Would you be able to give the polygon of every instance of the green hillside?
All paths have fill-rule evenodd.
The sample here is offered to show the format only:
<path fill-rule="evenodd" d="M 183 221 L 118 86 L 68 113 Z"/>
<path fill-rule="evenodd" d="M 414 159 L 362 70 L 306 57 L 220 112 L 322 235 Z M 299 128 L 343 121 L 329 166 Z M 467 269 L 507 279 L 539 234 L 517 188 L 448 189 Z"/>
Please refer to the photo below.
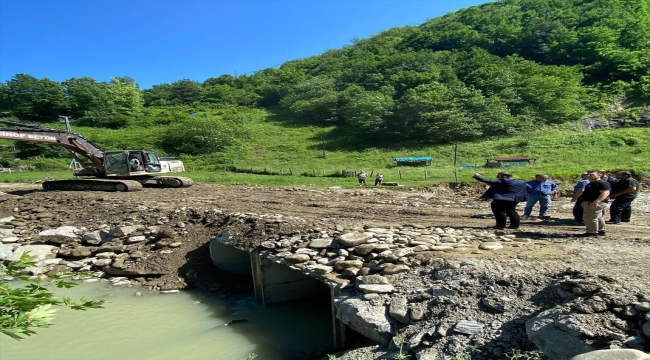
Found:
<path fill-rule="evenodd" d="M 538 158 L 538 165 L 520 170 L 525 174 L 544 171 L 566 178 L 587 168 L 633 169 L 640 174 L 647 174 L 648 130 L 650 123 L 650 0 L 505 0 L 464 9 L 430 20 L 420 25 L 389 29 L 367 39 L 357 39 L 350 45 L 305 59 L 290 60 L 276 68 L 263 69 L 246 76 L 221 75 L 199 82 L 183 79 L 141 91 L 132 77 L 117 77 L 106 83 L 89 78 L 72 78 L 61 83 L 20 73 L 0 86 L 0 113 L 6 118 L 55 126 L 59 115 L 71 116 L 73 128 L 107 149 L 142 148 L 181 158 L 196 172 L 238 168 L 237 171 L 325 175 L 362 169 L 386 172 L 392 178 L 412 174 L 419 178 L 424 169 L 396 169 L 391 159 L 400 156 L 433 156 L 437 180 L 453 180 L 453 145 L 458 144 L 457 165 L 482 163 L 490 156 L 528 156 Z M 17 142 L 17 157 L 40 156 L 65 159 L 65 152 L 38 144 Z M 39 161 L 39 169 L 55 169 L 67 161 Z M 0 154 L 0 160 L 7 167 L 16 153 Z M 473 170 L 461 169 L 460 177 Z"/>

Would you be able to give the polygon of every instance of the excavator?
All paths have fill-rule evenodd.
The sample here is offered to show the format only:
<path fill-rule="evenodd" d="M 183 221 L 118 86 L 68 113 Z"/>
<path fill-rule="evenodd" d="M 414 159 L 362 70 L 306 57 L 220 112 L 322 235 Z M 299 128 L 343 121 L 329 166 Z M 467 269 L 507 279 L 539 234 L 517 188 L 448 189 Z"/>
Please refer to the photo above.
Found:
<path fill-rule="evenodd" d="M 142 150 L 127 150 L 105 151 L 95 144 L 78 133 L 74 133 L 69 129 L 65 131 L 50 128 L 39 125 L 25 124 L 7 120 L 0 120 L 0 123 L 11 127 L 0 127 L 0 139 L 46 143 L 63 147 L 70 153 L 74 162 L 82 166 L 73 170 L 74 180 L 49 180 L 42 183 L 43 188 L 47 190 L 110 191 L 114 192 L 137 191 L 145 187 L 179 188 L 190 187 L 193 183 L 191 179 L 185 177 L 169 176 L 159 176 L 157 174 L 183 172 L 185 168 L 180 160 L 160 160 L 153 152 Z"/>

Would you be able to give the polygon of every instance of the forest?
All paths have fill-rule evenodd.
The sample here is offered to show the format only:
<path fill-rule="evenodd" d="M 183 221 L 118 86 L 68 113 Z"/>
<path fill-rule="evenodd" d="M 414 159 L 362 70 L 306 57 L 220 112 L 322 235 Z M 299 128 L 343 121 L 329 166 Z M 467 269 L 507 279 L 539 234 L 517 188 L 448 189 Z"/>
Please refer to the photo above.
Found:
<path fill-rule="evenodd" d="M 295 126 L 314 126 L 333 127 L 353 139 L 430 144 L 465 142 L 512 135 L 541 128 L 592 119 L 611 119 L 619 126 L 638 126 L 650 120 L 650 0 L 503 0 L 460 10 L 415 26 L 393 28 L 365 39 L 354 39 L 350 45 L 308 58 L 289 60 L 277 68 L 262 69 L 246 76 L 217 75 L 202 82 L 186 79 L 141 90 L 135 79 L 127 76 L 114 77 L 106 83 L 89 77 L 72 78 L 61 82 L 19 73 L 0 85 L 0 117 L 31 123 L 56 123 L 61 115 L 70 116 L 74 125 L 109 129 L 146 128 L 161 132 L 156 148 L 170 155 L 193 155 L 222 151 L 232 143 L 245 142 L 248 135 L 247 122 L 260 109 Z M 17 144 L 30 155 L 46 150 L 33 144 Z M 200 117 L 195 114 L 216 109 L 224 116 Z"/>

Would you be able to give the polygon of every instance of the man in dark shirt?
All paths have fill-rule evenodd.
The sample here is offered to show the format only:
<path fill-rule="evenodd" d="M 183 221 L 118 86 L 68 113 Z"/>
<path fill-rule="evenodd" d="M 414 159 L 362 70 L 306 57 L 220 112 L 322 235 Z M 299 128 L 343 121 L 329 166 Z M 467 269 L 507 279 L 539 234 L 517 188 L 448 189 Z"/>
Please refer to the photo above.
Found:
<path fill-rule="evenodd" d="M 605 235 L 605 222 L 603 215 L 608 203 L 611 186 L 607 181 L 601 179 L 601 176 L 606 175 L 601 171 L 588 171 L 587 176 L 590 182 L 585 188 L 579 200 L 584 211 L 583 218 L 586 228 L 586 232 L 578 236 L 590 236 Z"/>
<path fill-rule="evenodd" d="M 631 173 L 628 171 L 619 171 L 616 175 L 618 181 L 612 185 L 612 191 L 610 198 L 615 200 L 611 203 L 610 212 L 610 220 L 606 222 L 609 224 L 618 224 L 621 222 L 630 222 L 632 210 L 631 205 L 633 201 L 636 197 L 639 189 L 639 184 L 637 180 L 631 177 Z"/>
<path fill-rule="evenodd" d="M 496 220 L 496 226 L 492 227 L 495 229 L 504 229 L 506 226 L 506 218 L 510 218 L 510 229 L 517 229 L 520 224 L 520 218 L 516 210 L 516 206 L 520 202 L 526 201 L 526 191 L 531 187 L 522 180 L 517 180 L 513 179 L 511 174 L 507 172 L 499 172 L 496 180 L 490 180 L 482 177 L 482 173 L 476 173 L 472 178 L 490 185 L 489 189 L 480 197 L 486 199 L 492 199 L 491 208 Z"/>

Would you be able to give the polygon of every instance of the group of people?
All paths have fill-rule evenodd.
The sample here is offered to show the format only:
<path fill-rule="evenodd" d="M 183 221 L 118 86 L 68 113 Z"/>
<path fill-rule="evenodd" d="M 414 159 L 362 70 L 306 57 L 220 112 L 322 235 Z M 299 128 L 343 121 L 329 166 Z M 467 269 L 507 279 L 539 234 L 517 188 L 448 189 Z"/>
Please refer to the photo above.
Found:
<path fill-rule="evenodd" d="M 366 185 L 366 179 L 368 176 L 366 172 L 362 170 L 360 170 L 357 174 L 357 178 L 360 186 L 362 186 Z M 383 182 L 383 174 L 381 173 L 377 173 L 375 177 L 375 181 L 374 185 L 377 186 L 382 184 Z"/>
<path fill-rule="evenodd" d="M 579 224 L 585 224 L 586 232 L 578 236 L 601 236 L 606 235 L 605 224 L 617 224 L 630 221 L 632 212 L 631 204 L 638 194 L 639 184 L 637 180 L 632 177 L 629 171 L 618 171 L 615 177 L 608 177 L 605 170 L 594 170 L 583 173 L 579 182 L 575 185 L 572 200 L 575 204 L 573 211 L 574 220 Z M 537 174 L 534 180 L 526 181 L 514 179 L 510 172 L 499 172 L 495 180 L 483 178 L 483 173 L 475 173 L 474 179 L 491 185 L 481 198 L 492 199 L 491 208 L 496 220 L 495 229 L 505 229 L 508 218 L 510 222 L 509 229 L 517 229 L 520 225 L 520 218 L 516 210 L 518 203 L 525 201 L 524 218 L 531 218 L 532 211 L 535 205 L 539 202 L 539 218 L 548 219 L 548 210 L 553 196 L 558 192 L 558 186 L 544 174 Z M 609 208 L 610 217 L 609 221 L 605 221 L 604 216 L 611 198 L 613 202 Z"/>

